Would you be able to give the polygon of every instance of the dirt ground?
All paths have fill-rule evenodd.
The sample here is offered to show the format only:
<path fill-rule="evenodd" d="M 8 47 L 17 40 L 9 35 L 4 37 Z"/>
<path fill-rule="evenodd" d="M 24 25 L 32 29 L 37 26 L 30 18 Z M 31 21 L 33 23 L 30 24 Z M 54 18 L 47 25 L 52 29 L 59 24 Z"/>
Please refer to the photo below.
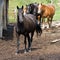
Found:
<path fill-rule="evenodd" d="M 20 41 L 20 52 L 17 56 L 15 53 L 16 53 L 16 37 L 14 32 L 14 35 L 13 40 L 1 40 L 0 38 L 0 60 L 60 60 L 60 41 L 54 42 L 56 43 L 51 43 L 51 41 L 58 39 L 60 39 L 60 27 L 56 27 L 58 28 L 54 28 L 49 30 L 43 30 L 43 31 L 42 35 L 37 37 L 35 32 L 35 34 L 34 34 L 32 46 L 32 52 L 27 52 L 25 55 L 24 50 L 24 39 L 22 38 L 24 38 L 21 34 Z"/>

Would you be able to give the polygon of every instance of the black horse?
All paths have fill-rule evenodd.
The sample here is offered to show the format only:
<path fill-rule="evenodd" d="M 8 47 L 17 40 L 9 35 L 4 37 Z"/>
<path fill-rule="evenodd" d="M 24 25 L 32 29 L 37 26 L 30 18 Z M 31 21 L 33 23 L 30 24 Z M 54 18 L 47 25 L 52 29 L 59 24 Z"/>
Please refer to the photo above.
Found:
<path fill-rule="evenodd" d="M 26 12 L 24 13 L 29 13 L 35 15 L 36 16 L 36 20 L 38 20 L 38 23 L 41 27 L 41 14 L 38 13 L 38 8 L 39 4 L 37 3 L 32 3 L 28 5 L 26 5 Z M 39 17 L 40 15 L 40 19 Z"/>
<path fill-rule="evenodd" d="M 36 3 L 32 3 L 28 5 L 26 5 L 26 9 L 25 14 L 27 13 L 28 14 L 34 14 L 32 15 L 36 16 L 36 20 L 39 27 L 40 26 L 41 28 L 41 16 L 38 12 L 38 8 L 39 4 L 35 2 Z M 39 32 L 41 35 L 42 32 L 43 31 Z M 38 36 L 38 32 L 37 30 L 37 34 Z M 38 27 L 36 28 L 40 29 Z"/>
<path fill-rule="evenodd" d="M 37 31 L 39 30 L 35 27 L 37 27 L 36 19 L 34 15 L 30 14 L 23 15 L 23 5 L 20 9 L 17 5 L 17 11 L 18 9 L 17 14 L 17 23 L 16 30 L 17 42 L 17 53 L 19 53 L 19 37 L 21 34 L 24 35 L 24 39 L 25 49 L 25 54 L 26 52 L 26 38 L 28 38 L 28 51 L 31 51 L 31 46 L 33 38 L 34 32 L 36 29 Z M 41 27 L 40 30 L 41 32 Z M 31 38 L 30 36 L 31 33 Z M 38 27 L 39 27 L 39 26 L 38 25 Z"/>
<path fill-rule="evenodd" d="M 32 3 L 28 5 L 26 5 L 27 9 L 27 13 L 28 13 L 32 14 L 36 16 L 38 9 L 38 3 Z"/>

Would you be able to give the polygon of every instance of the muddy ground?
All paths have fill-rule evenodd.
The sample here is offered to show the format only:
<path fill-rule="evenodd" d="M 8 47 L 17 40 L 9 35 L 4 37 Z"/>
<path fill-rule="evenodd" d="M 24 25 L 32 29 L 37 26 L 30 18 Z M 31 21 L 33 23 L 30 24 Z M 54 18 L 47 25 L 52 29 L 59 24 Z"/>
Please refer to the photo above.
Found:
<path fill-rule="evenodd" d="M 43 31 L 42 35 L 37 37 L 35 32 L 35 34 L 34 34 L 32 46 L 32 52 L 27 52 L 25 55 L 24 50 L 24 39 L 22 38 L 24 38 L 21 34 L 20 41 L 20 52 L 17 56 L 15 53 L 16 53 L 16 37 L 14 32 L 14 36 L 12 40 L 8 39 L 10 40 L 6 40 L 2 39 L 4 40 L 0 39 L 0 60 L 60 60 L 60 41 L 54 42 L 56 43 L 51 43 L 51 41 L 58 39 L 60 39 L 60 27 L 56 27 L 58 28 L 54 28 L 49 30 L 43 30 Z"/>

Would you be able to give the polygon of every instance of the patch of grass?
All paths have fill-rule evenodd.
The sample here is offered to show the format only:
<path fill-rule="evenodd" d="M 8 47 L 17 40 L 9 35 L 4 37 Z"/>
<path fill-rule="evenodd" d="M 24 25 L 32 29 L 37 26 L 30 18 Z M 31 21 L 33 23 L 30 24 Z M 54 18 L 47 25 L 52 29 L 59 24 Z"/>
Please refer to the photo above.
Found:
<path fill-rule="evenodd" d="M 47 1 L 45 0 L 9 0 L 9 6 L 8 13 L 9 19 L 9 23 L 10 23 L 14 22 L 12 23 L 16 22 L 16 17 L 14 15 L 14 9 L 15 11 L 17 4 L 20 8 L 23 4 L 24 5 L 36 2 L 39 3 L 47 4 Z M 55 14 L 53 18 L 53 20 L 60 20 L 60 7 L 56 6 L 56 10 Z M 55 3 L 55 5 L 56 5 L 56 4 Z"/>
<path fill-rule="evenodd" d="M 36 2 L 41 3 L 47 3 L 46 0 L 9 0 L 9 7 L 8 11 L 9 15 L 8 13 L 9 19 L 10 24 L 12 22 L 16 22 L 16 20 L 14 16 L 14 9 L 15 11 L 17 4 L 20 8 L 22 5 L 25 5 Z"/>
<path fill-rule="evenodd" d="M 53 20 L 60 20 L 60 7 L 57 7 L 55 13 L 54 18 L 53 16 Z"/>

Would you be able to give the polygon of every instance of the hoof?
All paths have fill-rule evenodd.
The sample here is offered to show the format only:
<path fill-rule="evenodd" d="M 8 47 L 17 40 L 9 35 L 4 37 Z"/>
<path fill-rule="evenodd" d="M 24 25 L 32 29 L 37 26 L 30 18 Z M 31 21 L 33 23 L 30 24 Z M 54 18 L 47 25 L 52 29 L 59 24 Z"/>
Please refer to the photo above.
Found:
<path fill-rule="evenodd" d="M 15 55 L 18 55 L 18 53 L 15 53 Z"/>
<path fill-rule="evenodd" d="M 19 54 L 19 51 L 18 51 L 14 54 L 17 55 Z"/>
<path fill-rule="evenodd" d="M 31 52 L 31 50 L 28 50 L 28 52 Z"/>
<path fill-rule="evenodd" d="M 26 54 L 27 52 L 25 49 L 24 53 Z"/>
<path fill-rule="evenodd" d="M 19 51 L 16 51 L 17 54 L 19 54 Z"/>

